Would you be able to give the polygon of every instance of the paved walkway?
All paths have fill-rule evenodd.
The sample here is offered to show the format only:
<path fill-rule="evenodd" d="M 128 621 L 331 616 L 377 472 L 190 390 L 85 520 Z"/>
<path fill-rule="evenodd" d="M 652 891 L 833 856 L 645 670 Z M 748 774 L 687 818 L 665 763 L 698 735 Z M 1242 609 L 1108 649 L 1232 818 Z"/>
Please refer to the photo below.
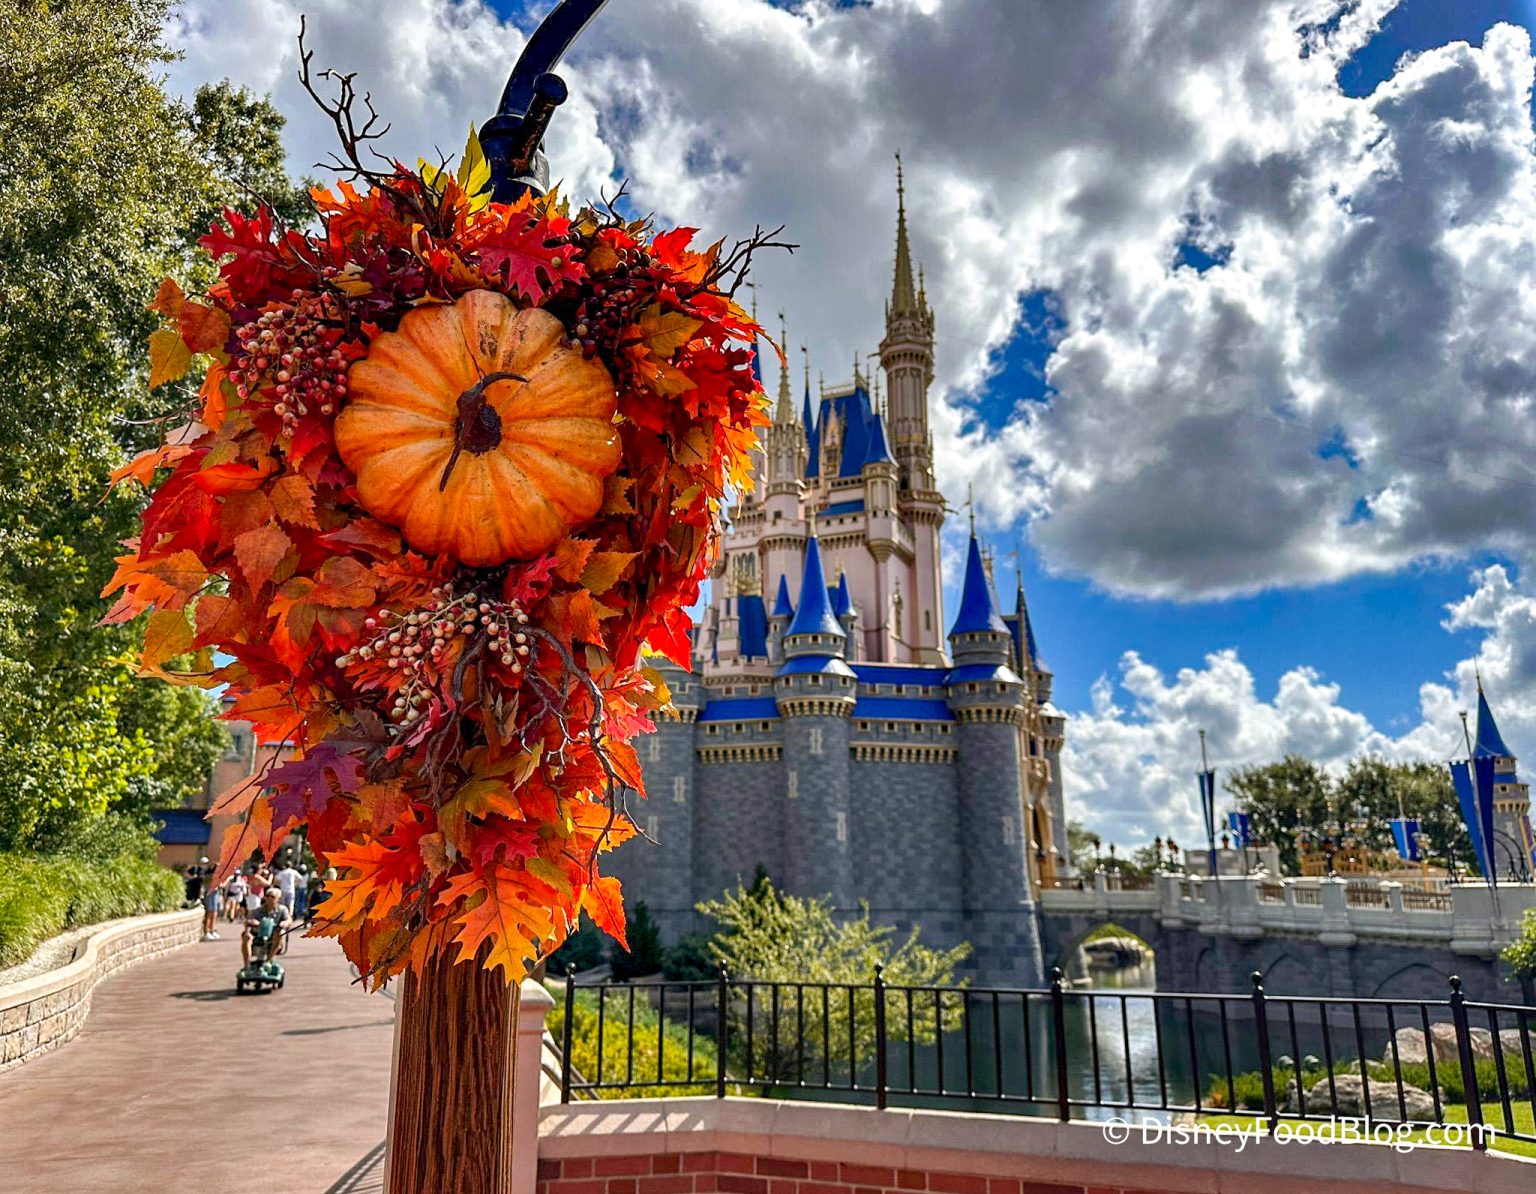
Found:
<path fill-rule="evenodd" d="M 285 989 L 265 995 L 234 996 L 233 979 L 239 964 L 238 931 L 225 926 L 225 941 L 193 945 L 110 978 L 96 989 L 89 1018 L 75 1040 L 0 1077 L 0 1189 L 7 1194 L 195 1194 L 247 1188 L 267 1194 L 357 1194 L 378 1189 L 378 1152 L 385 1131 L 394 1003 L 388 995 L 362 993 L 334 941 L 291 938 Z"/>

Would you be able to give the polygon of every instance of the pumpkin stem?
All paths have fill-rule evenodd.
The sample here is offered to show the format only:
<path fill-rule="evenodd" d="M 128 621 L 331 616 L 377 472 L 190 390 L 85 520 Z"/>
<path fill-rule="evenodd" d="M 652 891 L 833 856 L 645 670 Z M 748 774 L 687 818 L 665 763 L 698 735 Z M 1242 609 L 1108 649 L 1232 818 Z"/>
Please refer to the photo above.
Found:
<path fill-rule="evenodd" d="M 454 425 L 454 449 L 446 465 L 439 484 L 439 492 L 444 490 L 462 451 L 467 450 L 477 455 L 492 451 L 502 440 L 502 424 L 500 416 L 487 400 L 485 392 L 490 385 L 503 380 L 528 381 L 525 377 L 509 371 L 496 371 L 484 376 L 456 399 L 458 412 Z"/>

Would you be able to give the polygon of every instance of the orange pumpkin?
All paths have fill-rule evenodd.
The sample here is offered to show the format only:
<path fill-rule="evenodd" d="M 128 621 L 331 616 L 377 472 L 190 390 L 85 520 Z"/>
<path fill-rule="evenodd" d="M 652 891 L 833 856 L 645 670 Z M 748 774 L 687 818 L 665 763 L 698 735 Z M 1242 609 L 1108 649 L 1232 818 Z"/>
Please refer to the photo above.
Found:
<path fill-rule="evenodd" d="M 606 369 L 568 346 L 562 322 L 543 309 L 518 310 L 506 296 L 491 290 L 466 292 L 454 305 L 421 306 L 404 316 L 396 332 L 379 335 L 348 374 L 349 401 L 335 422 L 336 445 L 343 461 L 356 475 L 360 502 L 372 515 L 401 529 L 407 542 L 421 553 L 449 555 L 471 566 L 486 566 L 539 555 L 599 511 L 606 477 L 619 466 L 615 386 Z"/>

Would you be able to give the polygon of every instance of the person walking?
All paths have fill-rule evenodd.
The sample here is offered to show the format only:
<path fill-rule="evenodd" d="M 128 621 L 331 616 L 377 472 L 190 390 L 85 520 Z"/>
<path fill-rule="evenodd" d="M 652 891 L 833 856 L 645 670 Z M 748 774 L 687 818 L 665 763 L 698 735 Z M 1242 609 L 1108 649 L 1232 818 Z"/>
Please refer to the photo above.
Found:
<path fill-rule="evenodd" d="M 293 912 L 295 920 L 304 921 L 306 913 L 309 885 L 311 881 L 311 876 L 308 868 L 300 868 L 297 877 Z"/>
<path fill-rule="evenodd" d="M 204 942 L 221 939 L 216 925 L 223 905 L 223 887 L 207 881 L 202 897 L 203 907 L 203 933 L 202 938 Z"/>
<path fill-rule="evenodd" d="M 240 919 L 246 910 L 246 900 L 249 890 L 249 882 L 247 876 L 241 871 L 237 870 L 228 880 L 226 907 L 226 915 L 230 923 Z"/>
<path fill-rule="evenodd" d="M 288 910 L 290 918 L 294 917 L 298 882 L 300 877 L 299 872 L 293 867 L 291 859 L 284 858 L 281 868 L 272 876 L 272 882 L 279 888 L 281 904 Z"/>

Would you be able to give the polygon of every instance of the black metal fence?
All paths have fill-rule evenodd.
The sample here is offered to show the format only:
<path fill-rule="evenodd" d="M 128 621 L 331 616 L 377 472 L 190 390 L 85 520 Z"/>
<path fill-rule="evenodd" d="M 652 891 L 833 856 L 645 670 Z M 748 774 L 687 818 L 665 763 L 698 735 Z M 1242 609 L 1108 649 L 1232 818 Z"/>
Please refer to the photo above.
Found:
<path fill-rule="evenodd" d="M 1486 1148 L 1488 1133 L 1536 1143 L 1536 1008 L 1469 1001 L 1454 977 L 1446 1001 L 1273 996 L 1255 973 L 1250 995 L 1091 990 L 1070 987 L 1057 970 L 1048 989 L 941 988 L 887 983 L 878 969 L 871 983 L 770 982 L 729 976 L 723 968 L 713 981 L 565 984 L 562 1037 L 561 1097 L 749 1093 L 890 1105 L 1009 1110 L 1070 1120 L 1136 1112 L 1253 1115 L 1269 1121 L 1346 1118 L 1401 1125 L 1465 1123 L 1473 1145 Z"/>

